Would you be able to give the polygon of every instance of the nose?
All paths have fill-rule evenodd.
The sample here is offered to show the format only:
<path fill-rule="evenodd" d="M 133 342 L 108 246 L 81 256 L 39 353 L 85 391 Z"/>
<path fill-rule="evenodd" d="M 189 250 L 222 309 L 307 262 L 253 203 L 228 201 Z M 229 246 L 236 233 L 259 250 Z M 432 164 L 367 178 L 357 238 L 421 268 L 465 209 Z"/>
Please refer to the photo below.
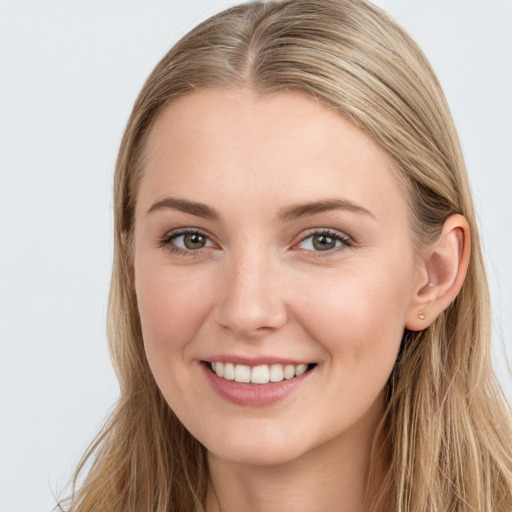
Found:
<path fill-rule="evenodd" d="M 220 299 L 217 304 L 216 318 L 218 323 L 222 328 L 230 331 L 240 339 L 252 340 L 259 338 L 280 328 L 287 322 L 287 314 L 286 305 L 284 300 L 283 275 L 276 262 L 272 262 L 268 254 L 259 254 L 254 251 L 250 254 L 245 254 L 231 260 L 219 287 Z"/>

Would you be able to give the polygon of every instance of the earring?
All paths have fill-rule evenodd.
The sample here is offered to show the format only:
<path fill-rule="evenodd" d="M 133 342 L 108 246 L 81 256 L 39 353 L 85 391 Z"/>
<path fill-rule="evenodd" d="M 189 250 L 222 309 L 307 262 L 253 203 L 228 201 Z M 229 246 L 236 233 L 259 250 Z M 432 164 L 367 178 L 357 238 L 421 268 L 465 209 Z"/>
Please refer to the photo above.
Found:
<path fill-rule="evenodd" d="M 423 310 L 420 310 L 417 315 L 420 320 L 425 320 L 426 316 Z"/>

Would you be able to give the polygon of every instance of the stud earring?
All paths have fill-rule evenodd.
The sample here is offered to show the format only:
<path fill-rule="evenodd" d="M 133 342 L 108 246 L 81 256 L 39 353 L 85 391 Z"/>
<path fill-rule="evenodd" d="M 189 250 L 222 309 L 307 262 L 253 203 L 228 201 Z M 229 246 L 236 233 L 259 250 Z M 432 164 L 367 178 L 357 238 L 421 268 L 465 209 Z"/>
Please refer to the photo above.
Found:
<path fill-rule="evenodd" d="M 423 310 L 420 310 L 417 315 L 420 320 L 425 320 L 426 316 Z"/>

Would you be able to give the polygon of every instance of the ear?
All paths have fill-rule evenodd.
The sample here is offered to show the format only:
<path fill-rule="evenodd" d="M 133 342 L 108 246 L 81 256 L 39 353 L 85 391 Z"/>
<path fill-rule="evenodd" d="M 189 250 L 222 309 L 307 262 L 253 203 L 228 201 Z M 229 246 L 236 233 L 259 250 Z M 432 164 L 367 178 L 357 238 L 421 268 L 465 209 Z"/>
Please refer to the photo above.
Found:
<path fill-rule="evenodd" d="M 445 221 L 439 239 L 432 245 L 426 248 L 423 253 L 418 281 L 406 315 L 406 328 L 412 331 L 420 331 L 427 327 L 446 309 L 459 293 L 465 278 L 470 258 L 470 232 L 468 223 L 462 215 L 454 214 Z"/>

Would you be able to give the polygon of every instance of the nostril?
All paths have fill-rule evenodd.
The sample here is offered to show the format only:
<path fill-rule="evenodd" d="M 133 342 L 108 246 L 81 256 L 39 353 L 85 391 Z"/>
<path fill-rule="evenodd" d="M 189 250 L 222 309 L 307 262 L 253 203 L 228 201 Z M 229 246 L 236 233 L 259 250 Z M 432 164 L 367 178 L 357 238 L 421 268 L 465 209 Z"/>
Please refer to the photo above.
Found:
<path fill-rule="evenodd" d="M 286 324 L 288 315 L 282 295 L 283 290 L 274 276 L 257 269 L 251 272 L 247 269 L 242 273 L 233 271 L 234 275 L 219 288 L 220 297 L 216 305 L 215 317 L 218 325 L 233 332 L 242 338 L 259 338 L 263 335 L 267 335 Z"/>

